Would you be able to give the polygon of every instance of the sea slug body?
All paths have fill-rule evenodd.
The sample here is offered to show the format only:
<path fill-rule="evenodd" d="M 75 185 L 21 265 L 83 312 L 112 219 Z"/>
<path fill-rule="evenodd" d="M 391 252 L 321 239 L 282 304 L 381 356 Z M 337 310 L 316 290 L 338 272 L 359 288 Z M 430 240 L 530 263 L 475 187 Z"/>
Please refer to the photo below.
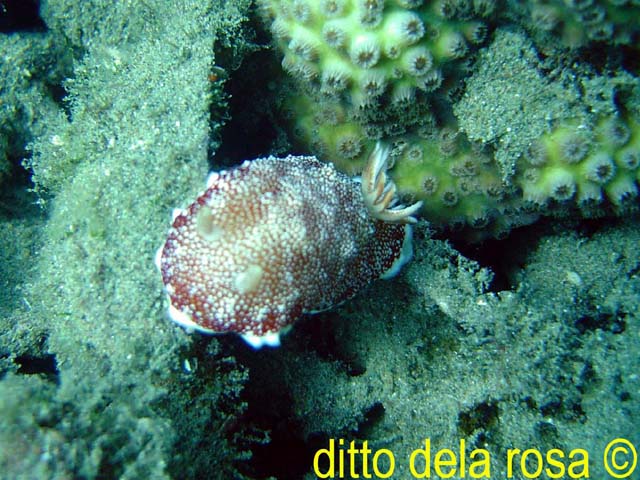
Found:
<path fill-rule="evenodd" d="M 349 298 L 374 279 L 396 271 L 410 256 L 410 225 L 414 220 L 411 215 L 421 206 L 397 207 L 392 197 L 395 190 L 384 174 L 388 151 L 378 146 L 372 155 L 372 168 L 367 170 L 370 177 L 359 182 L 337 171 L 332 164 L 319 162 L 315 157 L 291 156 L 284 158 L 267 157 L 247 162 L 232 170 L 212 173 L 207 183 L 208 187 L 187 209 L 174 211 L 174 220 L 165 243 L 158 251 L 156 259 L 170 303 L 169 312 L 171 319 L 188 328 L 210 333 L 236 332 L 255 348 L 265 345 L 280 345 L 280 335 L 302 314 L 326 310 Z"/>

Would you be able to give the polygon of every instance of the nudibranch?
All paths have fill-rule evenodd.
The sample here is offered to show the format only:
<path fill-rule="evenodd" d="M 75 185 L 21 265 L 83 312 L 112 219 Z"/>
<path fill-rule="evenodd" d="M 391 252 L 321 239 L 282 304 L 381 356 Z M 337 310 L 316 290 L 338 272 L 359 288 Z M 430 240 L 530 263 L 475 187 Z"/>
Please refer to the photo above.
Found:
<path fill-rule="evenodd" d="M 236 332 L 255 348 L 279 345 L 281 336 L 300 315 L 326 310 L 348 299 L 374 279 L 394 275 L 411 256 L 411 223 L 415 222 L 413 215 L 422 205 L 417 203 L 407 207 L 397 204 L 394 185 L 385 174 L 390 149 L 379 143 L 373 152 L 359 182 L 337 171 L 333 165 L 309 156 L 268 157 L 245 162 L 235 169 L 211 173 L 205 190 L 187 209 L 174 211 L 173 223 L 165 243 L 158 251 L 156 259 L 170 303 L 169 317 L 187 328 L 209 333 Z"/>

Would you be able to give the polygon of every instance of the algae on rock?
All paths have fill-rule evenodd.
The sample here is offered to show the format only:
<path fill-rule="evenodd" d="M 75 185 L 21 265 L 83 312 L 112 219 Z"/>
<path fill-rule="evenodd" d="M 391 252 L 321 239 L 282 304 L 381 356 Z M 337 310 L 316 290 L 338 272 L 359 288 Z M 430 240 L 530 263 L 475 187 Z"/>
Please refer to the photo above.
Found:
<path fill-rule="evenodd" d="M 38 193 L 47 201 L 48 217 L 41 234 L 42 244 L 36 265 L 23 293 L 31 308 L 18 319 L 42 330 L 47 354 L 53 355 L 55 373 L 52 382 L 21 379 L 13 374 L 4 377 L 0 395 L 40 388 L 57 414 L 45 422 L 29 424 L 33 442 L 30 455 L 41 455 L 48 448 L 49 461 L 57 470 L 30 472 L 43 478 L 61 478 L 66 474 L 86 478 L 195 478 L 216 470 L 222 479 L 235 475 L 234 460 L 244 455 L 222 431 L 224 423 L 244 410 L 239 397 L 246 375 L 241 367 L 218 350 L 216 339 L 202 355 L 198 369 L 185 369 L 197 348 L 193 339 L 164 319 L 162 287 L 152 259 L 168 227 L 170 211 L 205 183 L 211 132 L 219 127 L 222 119 L 211 116 L 211 105 L 221 112 L 226 106 L 221 84 L 209 78 L 216 40 L 241 30 L 249 2 L 222 4 L 212 1 L 82 2 L 42 1 L 41 14 L 48 27 L 47 40 L 74 52 L 73 70 L 63 84 L 67 94 L 62 104 L 42 113 L 41 128 L 35 132 L 29 164 Z M 37 410 L 41 395 L 28 395 L 24 405 L 5 404 L 1 442 L 29 410 Z M 210 442 L 212 450 L 198 451 L 198 442 Z M 56 448 L 51 439 L 64 439 L 65 448 Z M 239 49 L 245 39 L 240 33 L 233 39 Z M 10 345 L 10 332 L 4 337 Z"/>

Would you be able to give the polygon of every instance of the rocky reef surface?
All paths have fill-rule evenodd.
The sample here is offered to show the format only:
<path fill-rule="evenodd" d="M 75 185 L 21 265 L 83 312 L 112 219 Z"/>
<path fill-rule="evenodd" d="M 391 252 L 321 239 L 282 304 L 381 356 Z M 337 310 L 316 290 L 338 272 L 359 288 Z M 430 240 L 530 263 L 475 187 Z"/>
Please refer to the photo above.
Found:
<path fill-rule="evenodd" d="M 27 25 L 1 17 L 0 50 L 0 366 L 0 479 L 129 478 L 315 478 L 313 457 L 333 439 L 394 453 L 394 478 L 411 478 L 410 455 L 429 439 L 432 454 L 441 449 L 488 451 L 492 478 L 506 478 L 508 449 L 586 450 L 591 478 L 606 475 L 602 456 L 608 441 L 622 437 L 640 448 L 640 252 L 640 230 L 633 202 L 617 209 L 614 203 L 588 216 L 557 201 L 538 221 L 482 243 L 469 243 L 464 226 L 449 214 L 420 221 L 414 231 L 414 259 L 395 279 L 377 282 L 338 308 L 299 321 L 277 349 L 250 350 L 238 337 L 192 335 L 167 320 L 162 282 L 152 260 L 167 232 L 171 211 L 202 190 L 207 171 L 263 155 L 316 149 L 309 136 L 308 100 L 294 94 L 304 87 L 283 72 L 261 9 L 244 0 L 234 2 L 153 0 L 130 2 L 42 0 Z M 461 84 L 446 93 L 450 108 L 431 96 L 442 118 L 419 117 L 421 106 L 412 109 L 411 129 L 426 118 L 442 135 L 414 139 L 428 152 L 439 152 L 455 117 L 466 139 L 455 136 L 456 159 L 483 142 L 497 162 L 491 178 L 528 181 L 513 151 L 535 153 L 540 137 L 555 167 L 583 175 L 575 163 L 565 162 L 553 142 L 576 134 L 569 119 L 589 105 L 589 128 L 610 133 L 596 140 L 624 172 L 614 134 L 638 129 L 631 119 L 638 110 L 637 18 L 618 15 L 621 8 L 638 9 L 634 2 L 502 2 L 498 14 L 488 14 L 476 0 L 474 11 L 488 27 L 482 42 L 472 48 L 473 62 L 452 61 Z M 378 125 L 371 117 L 352 117 L 340 134 Z M 367 467 L 359 456 L 344 467 L 362 475 Z M 605 121 L 621 111 L 624 127 Z M 561 127 L 545 123 L 545 113 L 564 122 Z M 428 170 L 426 165 L 409 163 L 408 173 Z M 378 467 L 385 472 L 390 465 L 383 455 Z M 569 72 L 583 75 L 572 84 Z M 535 472 L 535 457 L 525 466 Z M 463 477 L 458 463 L 453 478 Z"/>

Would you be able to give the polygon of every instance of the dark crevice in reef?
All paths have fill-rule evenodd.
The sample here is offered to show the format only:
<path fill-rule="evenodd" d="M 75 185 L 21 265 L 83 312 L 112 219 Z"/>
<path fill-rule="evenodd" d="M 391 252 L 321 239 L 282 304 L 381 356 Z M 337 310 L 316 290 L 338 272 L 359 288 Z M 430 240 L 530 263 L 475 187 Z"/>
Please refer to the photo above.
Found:
<path fill-rule="evenodd" d="M 499 410 L 498 403 L 493 400 L 487 400 L 476 404 L 470 408 L 459 413 L 458 418 L 458 428 L 461 434 L 466 437 L 478 430 L 482 430 L 487 431 L 497 423 L 499 419 Z"/>
<path fill-rule="evenodd" d="M 2 0 L 0 3 L 0 33 L 8 33 L 20 31 L 42 31 L 46 30 L 46 25 L 40 17 L 39 12 L 40 2 L 37 0 Z"/>
<path fill-rule="evenodd" d="M 587 239 L 606 228 L 612 227 L 621 222 L 621 218 L 604 217 L 593 219 L 570 219 L 542 218 L 537 223 L 513 230 L 505 239 L 489 239 L 476 243 L 470 243 L 464 240 L 456 239 L 450 240 L 454 248 L 464 256 L 478 263 L 481 267 L 488 268 L 492 271 L 494 276 L 488 290 L 492 292 L 497 292 L 516 289 L 518 284 L 516 277 L 518 272 L 525 268 L 528 257 L 537 246 L 541 238 L 551 235 L 557 235 L 567 231 L 574 232 Z M 437 237 L 445 239 L 448 237 Z"/>
<path fill-rule="evenodd" d="M 330 437 L 326 432 L 314 432 L 305 436 L 302 419 L 292 410 L 293 401 L 285 383 L 281 380 L 280 363 L 285 360 L 278 351 L 264 349 L 259 352 L 253 352 L 253 358 L 238 351 L 239 357 L 245 357 L 240 360 L 250 368 L 250 379 L 241 398 L 249 406 L 243 418 L 243 423 L 252 431 L 269 433 L 261 437 L 256 434 L 256 441 L 248 445 L 252 455 L 251 459 L 238 466 L 241 472 L 251 478 L 259 479 L 274 478 L 280 480 L 297 480 L 302 478 L 313 469 L 314 454 L 323 448 L 328 448 Z M 385 409 L 382 403 L 375 403 L 362 413 L 362 418 L 355 430 L 344 434 L 344 445 L 348 445 L 352 440 L 359 446 L 363 439 L 370 438 L 379 423 L 384 419 Z M 321 471 L 326 471 L 326 458 L 320 456 L 319 467 Z"/>
<path fill-rule="evenodd" d="M 43 216 L 43 211 L 38 205 L 37 201 L 38 199 L 33 190 L 34 185 L 30 177 L 30 172 L 17 162 L 12 160 L 13 168 L 10 174 L 10 178 L 4 181 L 0 190 L 0 218 L 5 219 L 13 219 L 36 218 Z"/>
<path fill-rule="evenodd" d="M 238 343 L 232 348 L 239 361 L 249 369 L 249 379 L 241 398 L 247 405 L 247 410 L 243 416 L 243 423 L 250 429 L 256 432 L 267 432 L 269 435 L 256 435 L 256 440 L 248 446 L 252 454 L 252 458 L 245 463 L 238 465 L 239 470 L 248 477 L 258 479 L 275 478 L 279 480 L 296 480 L 302 478 L 311 469 L 314 452 L 323 445 L 324 438 L 320 435 L 312 435 L 309 439 L 304 438 L 301 422 L 292 410 L 293 402 L 289 391 L 282 378 L 281 364 L 286 360 L 278 349 L 264 348 L 258 351 L 252 350 Z"/>
<path fill-rule="evenodd" d="M 603 218 L 587 219 L 581 219 L 577 220 L 568 227 L 564 227 L 560 224 L 555 226 L 556 231 L 568 230 L 572 230 L 576 232 L 580 235 L 586 238 L 590 238 L 595 234 L 607 228 L 611 228 L 623 222 L 623 217 L 601 217 Z M 637 213 L 630 213 L 627 217 L 627 219 L 635 217 L 637 221 L 640 218 Z"/>
<path fill-rule="evenodd" d="M 270 47 L 270 34 L 264 30 L 260 21 L 254 19 L 249 23 L 255 34 L 253 42 L 260 47 L 246 55 L 239 66 L 234 65 L 229 52 L 216 52 L 216 64 L 223 68 L 227 77 L 223 87 L 228 99 L 227 121 L 219 132 L 220 147 L 215 152 L 214 163 L 215 167 L 235 165 L 245 160 L 261 157 L 271 153 L 284 154 L 289 153 L 289 146 L 283 129 L 285 126 L 281 117 L 284 96 L 276 89 L 287 83 L 275 52 Z"/>
<path fill-rule="evenodd" d="M 252 457 L 250 461 L 251 477 L 256 479 L 269 478 L 275 478 L 279 480 L 296 480 L 302 478 L 311 468 L 314 451 L 327 443 L 321 442 L 321 436 L 315 436 L 307 443 L 299 434 L 300 428 L 290 419 L 282 419 L 270 427 L 269 443 L 255 445 L 252 449 Z"/>
<path fill-rule="evenodd" d="M 225 86 L 225 90 L 229 97 L 229 120 L 220 130 L 221 144 L 216 153 L 215 164 L 232 165 L 247 159 L 251 159 L 263 156 L 272 150 L 272 146 L 279 133 L 277 125 L 282 122 L 275 117 L 278 108 L 275 104 L 276 100 L 271 96 L 275 93 L 269 83 L 269 79 L 278 76 L 279 72 L 274 69 L 279 68 L 276 62 L 273 71 L 268 67 L 274 64 L 275 59 L 271 51 L 259 51 L 249 55 L 238 71 L 232 72 L 230 79 Z"/>
<path fill-rule="evenodd" d="M 492 292 L 498 292 L 517 288 L 514 278 L 514 274 L 523 268 L 529 251 L 535 246 L 535 242 L 540 236 L 539 226 L 527 226 L 514 231 L 506 239 L 487 239 L 479 243 L 471 243 L 455 240 L 451 242 L 455 249 L 464 256 L 478 263 L 481 267 L 490 269 L 494 275 L 488 290 Z"/>
<path fill-rule="evenodd" d="M 376 402 L 363 413 L 363 418 L 359 423 L 358 427 L 355 433 L 356 438 L 365 439 L 374 437 L 374 429 L 383 421 L 386 411 L 383 404 L 380 402 Z"/>
<path fill-rule="evenodd" d="M 493 274 L 493 278 L 489 287 L 489 291 L 496 292 L 513 289 L 509 279 L 510 276 L 508 272 L 511 267 L 511 265 L 504 256 L 505 249 L 509 248 L 509 240 L 495 240 L 491 239 L 478 244 L 471 244 L 452 242 L 455 249 L 464 256 L 479 263 L 481 267 L 489 268 Z"/>
<path fill-rule="evenodd" d="M 366 364 L 357 351 L 348 343 L 339 340 L 343 333 L 340 329 L 340 323 L 345 320 L 337 315 L 334 311 L 325 312 L 306 317 L 297 322 L 295 328 L 289 335 L 292 341 L 296 343 L 302 351 L 316 353 L 320 359 L 339 363 L 347 375 L 354 377 L 362 375 L 366 372 Z"/>
<path fill-rule="evenodd" d="M 586 314 L 580 317 L 574 324 L 580 334 L 582 334 L 599 329 L 604 331 L 608 331 L 614 334 L 619 334 L 624 332 L 626 328 L 626 323 L 623 317 L 606 312 L 600 312 L 595 307 L 591 309 L 592 314 Z"/>
<path fill-rule="evenodd" d="M 251 450 L 252 458 L 239 466 L 241 472 L 251 478 L 261 479 L 272 478 L 280 480 L 299 480 L 312 470 L 314 455 L 320 448 L 328 448 L 329 436 L 326 432 L 318 431 L 310 434 L 303 429 L 303 421 L 293 409 L 294 402 L 290 391 L 283 377 L 283 372 L 287 369 L 283 364 L 288 361 L 288 355 L 282 348 L 305 349 L 308 332 L 300 332 L 298 328 L 284 339 L 291 345 L 278 349 L 266 348 L 256 351 L 249 349 L 239 341 L 231 340 L 225 348 L 249 369 L 249 380 L 242 395 L 242 401 L 247 403 L 247 409 L 241 421 L 251 432 L 266 432 L 265 436 L 255 435 L 256 440 L 247 446 Z M 362 412 L 361 419 L 355 431 L 345 432 L 345 445 L 353 440 L 358 444 L 363 439 L 370 438 L 378 424 L 384 419 L 385 409 L 381 403 L 375 403 Z M 333 332 L 326 337 L 326 345 L 319 347 L 327 361 L 340 362 L 348 372 L 350 367 L 342 356 L 348 355 L 344 352 L 331 351 L 330 345 Z M 298 322 L 297 328 L 301 326 L 312 329 L 319 322 L 319 318 L 314 318 L 314 322 Z M 331 325 L 331 320 L 328 316 L 321 319 L 324 326 Z"/>
<path fill-rule="evenodd" d="M 362 413 L 362 418 L 358 424 L 357 428 L 353 431 L 333 437 L 326 435 L 318 435 L 314 454 L 321 449 L 332 449 L 331 442 L 333 439 L 333 444 L 334 458 L 340 458 L 344 472 L 354 472 L 359 478 L 363 478 L 363 471 L 362 457 L 357 454 L 353 456 L 345 452 L 353 446 L 357 451 L 364 447 L 364 442 L 375 437 L 375 428 L 383 421 L 385 414 L 385 410 L 384 405 L 380 402 L 376 402 Z M 330 468 L 328 452 L 318 454 L 318 472 L 328 472 Z M 358 477 L 347 474 L 347 478 L 358 478 Z M 366 448 L 371 448 L 370 441 Z"/>
<path fill-rule="evenodd" d="M 38 374 L 43 375 L 53 382 L 58 383 L 59 372 L 57 366 L 57 361 L 55 355 L 48 354 L 43 356 L 23 355 L 19 356 L 14 359 L 14 363 L 18 366 L 17 374 L 31 375 Z"/>

